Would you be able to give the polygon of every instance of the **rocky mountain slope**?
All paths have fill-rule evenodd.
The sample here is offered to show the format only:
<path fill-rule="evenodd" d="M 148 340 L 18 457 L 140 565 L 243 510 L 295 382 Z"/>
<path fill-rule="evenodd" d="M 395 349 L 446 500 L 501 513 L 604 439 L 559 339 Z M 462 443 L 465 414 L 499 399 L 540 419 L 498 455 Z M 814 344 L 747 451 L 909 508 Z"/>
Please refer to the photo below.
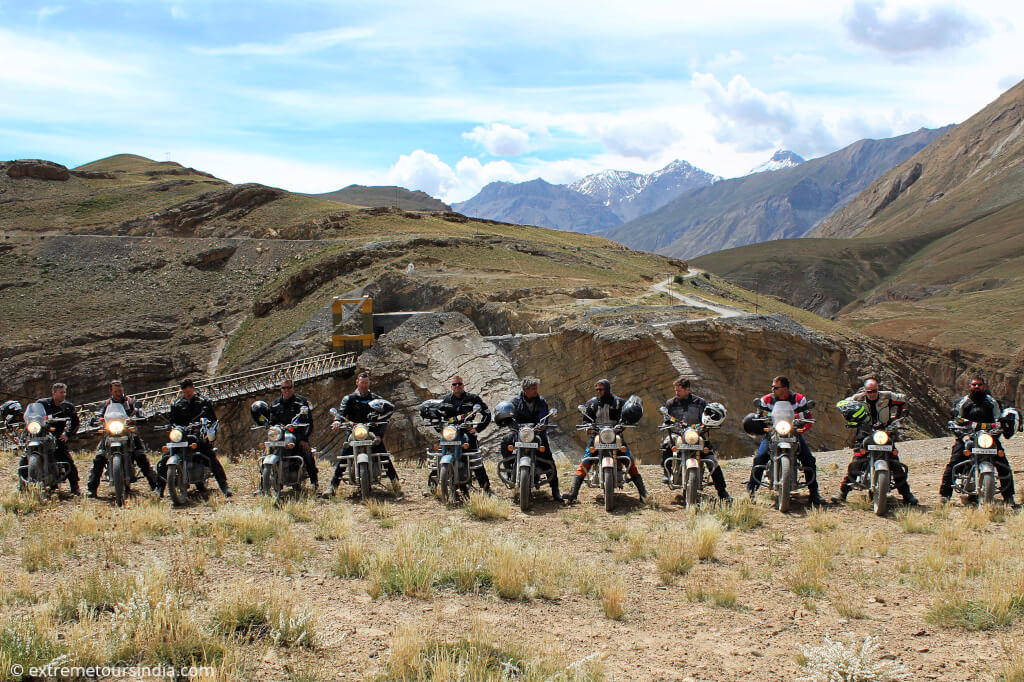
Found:
<path fill-rule="evenodd" d="M 405 188 L 393 186 L 365 186 L 354 184 L 332 192 L 310 195 L 318 198 L 345 204 L 368 207 L 394 207 L 404 210 L 451 211 L 450 207 L 439 200 L 422 191 L 411 191 Z"/>
<path fill-rule="evenodd" d="M 688 258 L 727 248 L 776 239 L 800 237 L 810 233 L 822 221 L 884 173 L 919 151 L 941 134 L 942 130 L 922 129 L 913 133 L 884 140 L 862 140 L 834 153 L 788 168 L 721 181 L 687 193 L 659 209 L 604 233 L 608 237 L 634 248 Z"/>
<path fill-rule="evenodd" d="M 1024 129 L 1024 86 L 1022 82 L 873 184 L 813 233 L 823 239 L 777 242 L 713 254 L 700 259 L 702 265 L 748 287 L 759 281 L 761 289 L 793 303 L 829 314 L 867 333 L 938 351 L 987 357 L 988 371 L 1024 378 L 1024 338 L 1019 300 L 1024 293 Z"/>
<path fill-rule="evenodd" d="M 628 221 L 653 211 L 685 193 L 721 180 L 721 178 L 693 166 L 686 161 L 676 160 L 663 168 L 648 174 L 640 174 L 623 171 L 608 170 L 587 176 L 569 185 L 572 190 L 598 199 L 624 222 Z"/>

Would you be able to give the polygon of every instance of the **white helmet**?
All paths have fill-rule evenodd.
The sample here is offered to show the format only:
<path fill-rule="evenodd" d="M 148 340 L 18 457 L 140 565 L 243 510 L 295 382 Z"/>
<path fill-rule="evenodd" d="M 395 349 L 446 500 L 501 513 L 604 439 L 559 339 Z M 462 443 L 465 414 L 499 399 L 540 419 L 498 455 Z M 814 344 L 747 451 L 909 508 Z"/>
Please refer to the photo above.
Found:
<path fill-rule="evenodd" d="M 711 427 L 716 427 L 721 425 L 724 421 L 727 415 L 727 410 L 721 403 L 714 402 L 706 405 L 702 413 L 701 420 L 703 425 Z"/>

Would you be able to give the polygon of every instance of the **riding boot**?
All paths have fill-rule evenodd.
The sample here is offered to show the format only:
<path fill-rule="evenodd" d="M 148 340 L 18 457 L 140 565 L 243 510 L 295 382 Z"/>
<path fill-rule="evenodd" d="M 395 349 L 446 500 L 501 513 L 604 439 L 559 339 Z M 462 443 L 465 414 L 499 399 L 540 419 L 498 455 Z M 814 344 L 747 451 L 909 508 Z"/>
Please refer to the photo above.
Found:
<path fill-rule="evenodd" d="M 553 501 L 560 503 L 564 501 L 559 491 L 559 486 L 557 478 L 551 480 L 551 493 Z"/>
<path fill-rule="evenodd" d="M 571 486 L 569 494 L 563 500 L 568 504 L 574 504 L 577 500 L 578 495 L 584 479 L 583 475 L 575 474 Z"/>
<path fill-rule="evenodd" d="M 646 501 L 648 495 L 646 487 L 641 474 L 639 472 L 631 478 L 635 484 L 640 496 L 641 501 Z"/>
<path fill-rule="evenodd" d="M 93 497 L 97 493 L 103 470 L 107 463 L 105 455 L 97 455 L 91 468 L 87 485 L 87 490 Z"/>

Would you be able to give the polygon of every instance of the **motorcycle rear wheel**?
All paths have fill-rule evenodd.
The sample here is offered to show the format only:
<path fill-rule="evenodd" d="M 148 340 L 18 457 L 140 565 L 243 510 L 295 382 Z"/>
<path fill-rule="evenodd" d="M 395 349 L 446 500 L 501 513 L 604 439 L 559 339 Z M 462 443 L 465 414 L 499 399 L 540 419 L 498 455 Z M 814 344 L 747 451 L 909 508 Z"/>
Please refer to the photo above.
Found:
<path fill-rule="evenodd" d="M 888 509 L 888 494 L 890 483 L 890 472 L 885 470 L 881 470 L 877 472 L 873 497 L 873 508 L 876 515 L 880 517 L 884 517 Z"/>

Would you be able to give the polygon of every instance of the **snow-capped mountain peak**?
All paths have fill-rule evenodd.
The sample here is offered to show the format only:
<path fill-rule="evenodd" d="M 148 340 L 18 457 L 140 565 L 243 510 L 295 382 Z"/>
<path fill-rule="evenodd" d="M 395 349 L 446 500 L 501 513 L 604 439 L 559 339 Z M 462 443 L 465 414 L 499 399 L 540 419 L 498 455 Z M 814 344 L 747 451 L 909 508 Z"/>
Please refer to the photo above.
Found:
<path fill-rule="evenodd" d="M 795 166 L 805 162 L 804 158 L 794 152 L 787 150 L 777 150 L 768 161 L 758 165 L 749 172 L 752 174 L 762 172 L 778 170 Z"/>

